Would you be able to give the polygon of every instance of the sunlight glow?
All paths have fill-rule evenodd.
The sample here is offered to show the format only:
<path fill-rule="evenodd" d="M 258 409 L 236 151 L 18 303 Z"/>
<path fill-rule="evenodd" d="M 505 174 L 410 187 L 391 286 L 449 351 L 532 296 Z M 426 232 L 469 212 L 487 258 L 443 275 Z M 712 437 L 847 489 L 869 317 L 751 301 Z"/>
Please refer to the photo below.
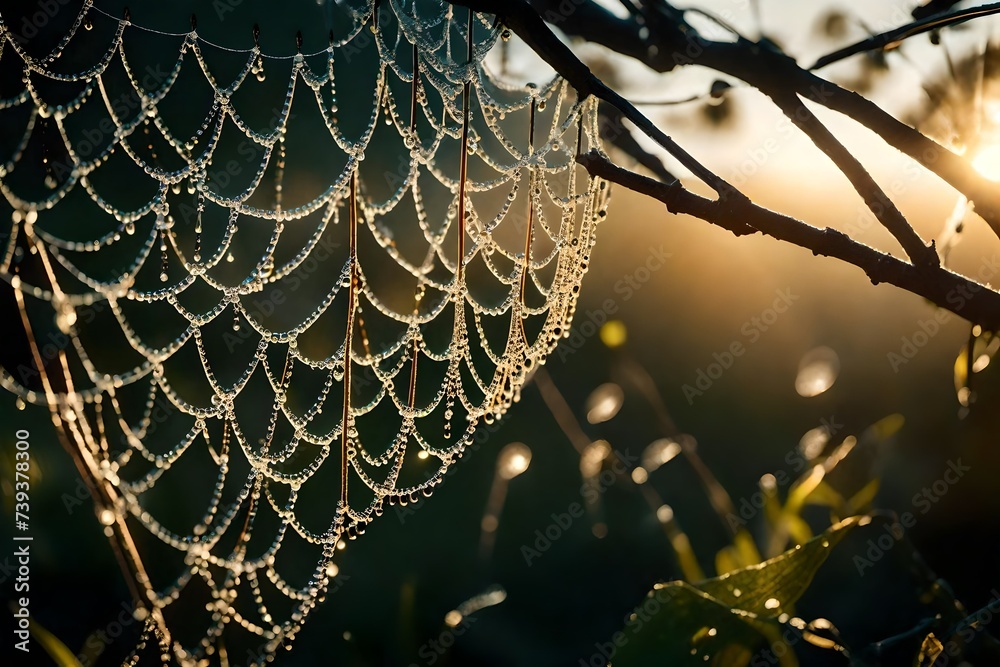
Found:
<path fill-rule="evenodd" d="M 988 180 L 1000 182 L 1000 143 L 992 143 L 981 146 L 976 152 L 972 160 L 972 165 L 976 171 Z"/>

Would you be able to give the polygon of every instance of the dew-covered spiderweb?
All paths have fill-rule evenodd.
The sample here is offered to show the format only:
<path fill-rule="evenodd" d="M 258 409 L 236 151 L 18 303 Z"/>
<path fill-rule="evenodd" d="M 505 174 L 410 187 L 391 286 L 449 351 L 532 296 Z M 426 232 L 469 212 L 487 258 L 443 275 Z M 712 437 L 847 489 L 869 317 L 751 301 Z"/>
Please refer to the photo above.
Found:
<path fill-rule="evenodd" d="M 526 376 L 567 335 L 606 199 L 606 185 L 575 165 L 575 156 L 597 145 L 595 107 L 558 79 L 536 86 L 515 86 L 488 72 L 483 60 L 505 33 L 493 17 L 432 0 L 330 2 L 334 15 L 328 45 L 283 56 L 223 47 L 189 32 L 167 34 L 110 14 L 87 1 L 68 32 L 46 44 L 24 37 L 11 21 L 0 24 L 0 185 L 6 210 L 0 271 L 32 364 L 3 370 L 2 383 L 20 402 L 46 405 L 97 501 L 99 518 L 117 546 L 148 630 L 132 659 L 151 651 L 185 664 L 213 658 L 243 634 L 263 662 L 292 641 L 337 572 L 336 555 L 391 503 L 408 503 L 431 493 L 473 440 L 478 423 L 494 419 L 517 401 Z"/>

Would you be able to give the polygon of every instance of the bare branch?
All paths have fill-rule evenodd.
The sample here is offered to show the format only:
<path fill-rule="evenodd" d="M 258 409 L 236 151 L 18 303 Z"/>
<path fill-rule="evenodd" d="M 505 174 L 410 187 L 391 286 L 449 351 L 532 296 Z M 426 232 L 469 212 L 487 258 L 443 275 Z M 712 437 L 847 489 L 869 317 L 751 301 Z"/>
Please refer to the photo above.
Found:
<path fill-rule="evenodd" d="M 773 237 L 807 249 L 818 255 L 833 257 L 858 267 L 866 273 L 873 284 L 888 283 L 923 297 L 931 302 L 989 330 L 996 330 L 1000 325 L 1000 294 L 976 282 L 941 267 L 915 266 L 856 241 L 839 231 L 829 228 L 819 229 L 792 217 L 766 209 L 751 202 L 741 202 L 736 209 L 730 202 L 713 201 L 690 192 L 679 184 L 665 184 L 614 165 L 606 156 L 593 151 L 577 159 L 593 174 L 664 202 L 669 212 L 688 214 L 729 230 L 738 236 L 748 233 L 748 227 Z"/>
<path fill-rule="evenodd" d="M 792 59 L 784 54 L 752 45 L 732 44 L 712 42 L 698 59 L 698 63 L 732 75 L 759 89 L 791 89 L 807 99 L 850 117 L 873 131 L 889 144 L 912 158 L 950 184 L 974 203 L 977 212 L 989 225 L 996 235 L 1000 238 L 1000 192 L 995 183 L 984 178 L 965 159 L 913 128 L 900 121 L 863 96 L 843 88 L 799 67 Z"/>
<path fill-rule="evenodd" d="M 948 183 L 974 203 L 977 212 L 1000 238 L 1000 188 L 976 172 L 965 159 L 894 117 L 869 100 L 799 67 L 792 58 L 765 45 L 742 41 L 735 43 L 713 42 L 702 38 L 688 26 L 679 24 L 659 31 L 670 15 L 655 23 L 658 31 L 643 40 L 636 23 L 618 19 L 587 0 L 573 0 L 572 11 L 560 13 L 556 9 L 560 4 L 551 0 L 533 0 L 545 16 L 569 34 L 580 36 L 638 60 L 655 71 L 668 72 L 682 64 L 698 64 L 735 77 L 755 87 L 786 87 L 808 99 L 850 117 L 881 136 L 887 143 L 915 160 Z M 506 3 L 499 0 L 471 0 L 484 8 L 506 17 Z M 601 19 L 596 26 L 589 19 L 596 15 Z M 457 4 L 466 4 L 465 0 L 451 0 Z M 655 51 L 650 51 L 650 44 L 657 46 Z"/>
<path fill-rule="evenodd" d="M 913 159 L 949 184 L 973 202 L 976 211 L 996 234 L 1000 238 L 1000 191 L 995 183 L 980 175 L 967 160 L 884 111 L 873 102 L 858 94 L 838 87 L 830 88 L 824 91 L 812 86 L 801 94 L 855 120 L 879 135 L 890 145 Z"/>
<path fill-rule="evenodd" d="M 665 71 L 680 63 L 698 63 L 738 77 L 767 94 L 835 161 L 882 222 L 896 237 L 916 264 L 911 264 L 863 244 L 834 229 L 813 227 L 794 218 L 760 207 L 697 162 L 621 96 L 607 87 L 555 36 L 525 0 L 449 0 L 474 9 L 498 14 L 522 39 L 584 96 L 593 95 L 606 101 L 666 149 L 721 196 L 714 201 L 689 192 L 675 178 L 664 183 L 616 166 L 604 155 L 594 152 L 578 157 L 578 161 L 596 175 L 663 201 L 673 213 L 687 213 L 741 235 L 758 231 L 821 254 L 837 258 L 863 269 L 875 285 L 883 281 L 903 288 L 990 330 L 1000 329 L 1000 293 L 941 267 L 932 245 L 926 247 L 867 171 L 804 106 L 798 95 L 848 115 L 878 132 L 888 142 L 916 159 L 980 204 L 979 212 L 1000 235 L 1000 197 L 981 177 L 973 176 L 971 167 L 961 158 L 862 98 L 799 67 L 790 57 L 770 47 L 741 40 L 736 43 L 708 42 L 689 29 L 663 45 L 675 47 L 672 54 L 651 55 L 642 42 L 628 48 L 633 53 L 646 48 L 646 63 Z M 661 16 L 665 21 L 675 10 L 664 1 Z"/>

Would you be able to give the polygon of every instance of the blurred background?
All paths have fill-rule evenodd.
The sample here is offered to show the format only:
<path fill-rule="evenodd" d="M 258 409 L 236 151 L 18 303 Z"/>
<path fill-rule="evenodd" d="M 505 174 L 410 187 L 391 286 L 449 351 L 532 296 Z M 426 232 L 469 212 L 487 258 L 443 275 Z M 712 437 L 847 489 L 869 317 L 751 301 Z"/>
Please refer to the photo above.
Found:
<path fill-rule="evenodd" d="M 542 397 L 561 395 L 588 442 L 602 440 L 635 465 L 652 444 L 668 435 L 657 410 L 634 382 L 636 364 L 646 371 L 673 422 L 738 506 L 758 492 L 762 476 L 786 472 L 792 479 L 803 434 L 826 425 L 837 441 L 897 412 L 906 420 L 899 432 L 870 451 L 873 468 L 881 482 L 873 507 L 918 515 L 909 537 L 932 569 L 971 610 L 985 605 L 1000 585 L 995 535 L 1000 531 L 1000 499 L 995 491 L 1000 383 L 989 366 L 973 377 L 976 400 L 963 407 L 956 392 L 955 361 L 969 338 L 969 325 L 896 288 L 872 285 L 860 270 L 769 239 L 739 238 L 698 220 L 670 215 L 656 203 L 617 187 L 608 218 L 601 225 L 571 336 L 523 391 L 521 402 L 461 462 L 431 498 L 406 507 L 393 507 L 341 555 L 335 589 L 306 625 L 291 654 L 279 655 L 276 664 L 411 665 L 588 665 L 597 643 L 607 641 L 654 583 L 684 575 L 664 523 L 645 489 L 650 488 L 668 505 L 706 573 L 713 574 L 715 553 L 730 539 L 688 460 L 680 455 L 639 477 L 618 472 L 610 455 L 585 487 L 585 461 Z M 686 104 L 649 107 L 647 112 L 686 148 L 757 201 L 820 226 L 837 227 L 874 246 L 896 253 L 890 238 L 865 212 L 845 178 L 771 109 L 761 95 L 734 82 L 722 99 L 705 95 L 716 75 L 686 70 L 662 77 L 587 45 L 580 52 L 628 97 L 646 101 L 698 98 Z M 0 400 L 4 450 L 11 459 L 13 431 L 29 428 L 40 478 L 32 490 L 34 538 L 32 610 L 38 621 L 75 651 L 118 616 L 129 596 L 88 499 L 75 503 L 79 481 L 42 408 L 18 409 L 11 394 Z M 887 54 L 860 57 L 824 72 L 948 143 L 966 148 L 989 177 L 992 151 L 1000 154 L 1000 96 L 991 102 L 994 52 L 988 46 L 994 23 L 987 20 Z M 803 62 L 904 20 L 914 2 L 761 2 L 700 2 L 752 37 L 764 33 Z M 847 540 L 836 552 L 797 610 L 803 618 L 826 616 L 845 634 L 879 639 L 906 629 L 920 601 L 888 557 L 859 578 L 852 558 L 868 550 L 865 540 Z M 953 191 L 851 121 L 818 111 L 893 197 L 924 238 L 941 237 L 958 201 Z M 135 23 L 184 30 L 191 11 L 197 11 L 207 39 L 248 47 L 252 22 L 260 21 L 265 52 L 292 52 L 294 30 L 304 29 L 306 44 L 324 39 L 314 7 L 276 10 L 247 0 L 219 22 L 208 3 L 173 3 L 169 10 L 132 7 Z M 973 278 L 996 264 L 997 241 L 983 222 L 969 213 L 948 264 Z M 916 497 L 959 459 L 969 470 L 924 512 Z M 512 79 L 539 71 L 513 39 L 507 59 Z M 447 614 L 484 592 L 486 605 L 452 629 Z M 4 291 L 3 340 L 16 338 L 10 291 Z M 575 506 L 586 508 L 546 542 L 538 539 Z M 712 367 L 738 342 L 744 351 L 719 375 Z M 109 664 L 128 650 L 128 632 L 101 657 Z M 515 441 L 527 447 L 513 465 L 502 447 Z M 764 519 L 754 514 L 747 523 L 752 534 L 762 535 Z M 808 664 L 840 664 L 827 651 Z M 818 379 L 800 371 L 818 358 Z M 7 545 L 11 521 L 4 518 L 0 538 Z M 0 593 L 9 600 L 13 582 L 5 578 Z M 115 3 L 96 3 L 113 15 L 121 14 Z M 5 349 L 4 366 L 18 363 Z M 830 522 L 820 511 L 817 531 Z"/>

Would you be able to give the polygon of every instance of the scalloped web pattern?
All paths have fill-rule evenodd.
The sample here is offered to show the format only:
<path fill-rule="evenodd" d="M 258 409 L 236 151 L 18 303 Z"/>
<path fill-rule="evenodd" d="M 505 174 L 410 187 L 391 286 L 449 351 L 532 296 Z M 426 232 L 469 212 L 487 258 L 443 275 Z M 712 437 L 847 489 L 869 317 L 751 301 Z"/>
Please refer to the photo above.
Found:
<path fill-rule="evenodd" d="M 411 502 L 430 493 L 473 440 L 478 423 L 495 419 L 517 401 L 526 376 L 567 335 L 608 189 L 575 164 L 576 155 L 598 145 L 595 106 L 557 79 L 543 86 L 507 86 L 482 63 L 502 33 L 491 16 L 454 9 L 439 0 L 337 3 L 339 15 L 327 49 L 285 57 L 219 47 L 196 34 L 156 32 L 108 15 L 87 1 L 69 32 L 44 53 L 0 23 L 0 187 L 8 212 L 0 263 L 3 289 L 16 300 L 34 367 L 3 370 L 2 384 L 24 403 L 47 405 L 80 464 L 97 482 L 98 514 L 138 580 L 132 585 L 148 629 L 131 659 L 137 660 L 150 636 L 162 658 L 187 664 L 216 659 L 239 632 L 251 638 L 262 664 L 290 643 L 337 573 L 335 556 L 390 504 Z"/>

